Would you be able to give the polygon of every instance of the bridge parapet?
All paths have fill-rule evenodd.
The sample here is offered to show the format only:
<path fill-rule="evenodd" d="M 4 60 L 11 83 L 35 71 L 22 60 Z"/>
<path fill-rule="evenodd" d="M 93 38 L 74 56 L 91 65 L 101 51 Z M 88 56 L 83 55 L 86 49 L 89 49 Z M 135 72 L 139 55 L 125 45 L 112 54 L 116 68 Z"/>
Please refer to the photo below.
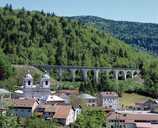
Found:
<path fill-rule="evenodd" d="M 127 78 L 127 76 L 131 76 L 131 78 L 133 78 L 140 73 L 140 70 L 139 69 L 129 68 L 120 68 L 104 67 L 95 67 L 79 66 L 73 66 L 69 65 L 71 66 L 59 65 L 50 65 L 44 64 L 46 65 L 32 65 L 36 67 L 41 67 L 45 69 L 46 70 L 50 71 L 53 67 L 54 68 L 57 70 L 57 74 L 60 81 L 61 80 L 63 75 L 63 72 L 66 70 L 70 71 L 70 72 L 72 76 L 72 81 L 75 81 L 76 73 L 78 71 L 82 72 L 84 82 L 85 81 L 89 80 L 88 79 L 88 73 L 89 71 L 93 71 L 94 75 L 94 79 L 97 83 L 99 80 L 99 74 L 102 73 L 106 73 L 108 74 L 112 72 L 114 77 L 114 78 L 118 80 L 121 74 L 123 77 L 125 81 Z"/>

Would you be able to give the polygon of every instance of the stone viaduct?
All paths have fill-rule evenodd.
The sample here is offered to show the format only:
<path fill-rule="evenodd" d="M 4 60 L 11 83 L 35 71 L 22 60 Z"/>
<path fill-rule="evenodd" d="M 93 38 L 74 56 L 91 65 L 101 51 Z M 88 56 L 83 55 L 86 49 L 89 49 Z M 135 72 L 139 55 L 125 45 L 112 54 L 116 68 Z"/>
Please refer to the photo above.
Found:
<path fill-rule="evenodd" d="M 100 78 L 99 74 L 102 73 L 106 73 L 107 75 L 110 74 L 112 75 L 114 79 L 118 80 L 120 76 L 121 78 L 122 76 L 123 80 L 127 80 L 125 79 L 130 78 L 132 79 L 138 75 L 139 75 L 140 71 L 139 69 L 122 68 L 116 68 L 100 67 L 94 67 L 78 66 L 72 66 L 56 65 L 32 65 L 38 68 L 41 68 L 47 70 L 48 72 L 52 70 L 50 69 L 56 69 L 58 78 L 60 80 L 62 80 L 63 74 L 65 71 L 69 71 L 71 74 L 71 80 L 74 81 L 75 81 L 76 77 L 76 72 L 78 71 L 82 73 L 82 77 L 84 81 L 87 81 L 88 79 L 88 73 L 89 71 L 93 72 L 94 75 L 93 76 L 94 79 L 97 83 L 99 80 L 99 76 Z"/>

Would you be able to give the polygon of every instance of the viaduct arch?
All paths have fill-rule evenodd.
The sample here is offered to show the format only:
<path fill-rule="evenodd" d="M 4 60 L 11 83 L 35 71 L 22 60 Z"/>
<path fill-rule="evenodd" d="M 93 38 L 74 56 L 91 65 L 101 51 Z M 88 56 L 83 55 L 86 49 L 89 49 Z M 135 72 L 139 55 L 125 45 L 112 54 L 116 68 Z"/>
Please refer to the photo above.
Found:
<path fill-rule="evenodd" d="M 57 65 L 33 65 L 33 66 L 38 68 L 42 68 L 48 71 L 48 72 L 51 71 L 52 68 L 55 68 L 57 72 L 57 77 L 58 75 L 59 80 L 62 80 L 63 75 L 64 71 L 69 70 L 71 74 L 72 78 L 70 79 L 73 81 L 75 81 L 76 76 L 76 72 L 78 71 L 82 72 L 82 76 L 84 81 L 87 81 L 88 79 L 88 72 L 91 71 L 92 71 L 94 75 L 93 77 L 96 82 L 100 81 L 99 80 L 99 74 L 101 73 L 105 73 L 109 74 L 111 71 L 114 77 L 114 79 L 118 80 L 121 75 L 123 78 L 123 80 L 127 80 L 125 79 L 129 78 L 133 79 L 136 76 L 140 74 L 140 70 L 138 69 L 122 68 L 117 68 L 101 67 L 95 67 L 79 66 L 73 66 Z"/>

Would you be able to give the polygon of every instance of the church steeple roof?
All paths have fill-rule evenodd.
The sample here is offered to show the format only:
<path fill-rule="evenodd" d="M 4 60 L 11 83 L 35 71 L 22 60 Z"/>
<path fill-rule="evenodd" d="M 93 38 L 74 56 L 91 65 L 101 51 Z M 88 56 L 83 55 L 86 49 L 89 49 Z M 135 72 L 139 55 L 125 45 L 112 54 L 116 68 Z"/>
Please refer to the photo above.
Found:
<path fill-rule="evenodd" d="M 25 77 L 27 79 L 33 79 L 32 74 L 31 76 L 30 72 L 29 70 Z"/>
<path fill-rule="evenodd" d="M 43 78 L 46 79 L 50 79 L 50 77 L 48 73 L 46 71 L 44 75 L 43 73 Z"/>

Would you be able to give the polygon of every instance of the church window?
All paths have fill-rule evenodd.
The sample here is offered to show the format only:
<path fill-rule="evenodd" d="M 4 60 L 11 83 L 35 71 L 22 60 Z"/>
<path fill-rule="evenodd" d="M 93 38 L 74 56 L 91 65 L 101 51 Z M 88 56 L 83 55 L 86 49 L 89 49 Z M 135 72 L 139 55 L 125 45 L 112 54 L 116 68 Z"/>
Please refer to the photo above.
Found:
<path fill-rule="evenodd" d="M 45 81 L 45 84 L 48 85 L 48 81 Z"/>
<path fill-rule="evenodd" d="M 28 85 L 31 85 L 31 81 L 28 81 Z"/>

